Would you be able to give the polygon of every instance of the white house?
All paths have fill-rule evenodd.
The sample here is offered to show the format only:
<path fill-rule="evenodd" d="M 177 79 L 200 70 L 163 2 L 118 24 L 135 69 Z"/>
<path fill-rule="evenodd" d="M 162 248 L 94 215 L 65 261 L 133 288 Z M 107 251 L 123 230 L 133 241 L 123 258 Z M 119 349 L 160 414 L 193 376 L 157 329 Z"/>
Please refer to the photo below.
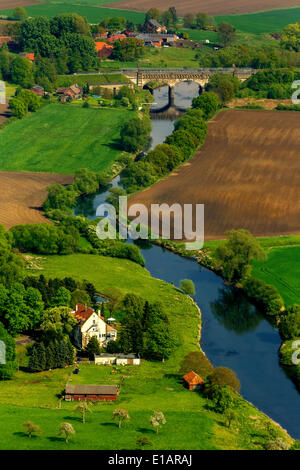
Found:
<path fill-rule="evenodd" d="M 100 316 L 100 311 L 96 312 L 91 308 L 80 304 L 77 304 L 74 311 L 72 313 L 78 321 L 78 325 L 80 329 L 81 337 L 81 346 L 84 348 L 88 343 L 90 339 L 94 336 L 98 339 L 100 346 L 106 346 L 108 342 L 112 340 L 116 340 L 117 336 L 117 330 L 112 327 L 105 322 L 104 317 Z"/>
<path fill-rule="evenodd" d="M 128 355 L 116 353 L 118 354 L 110 354 L 102 353 L 104 354 L 96 355 L 95 358 L 95 364 L 102 365 L 106 364 L 125 365 L 140 365 L 140 358 L 134 354 L 126 354 Z"/>

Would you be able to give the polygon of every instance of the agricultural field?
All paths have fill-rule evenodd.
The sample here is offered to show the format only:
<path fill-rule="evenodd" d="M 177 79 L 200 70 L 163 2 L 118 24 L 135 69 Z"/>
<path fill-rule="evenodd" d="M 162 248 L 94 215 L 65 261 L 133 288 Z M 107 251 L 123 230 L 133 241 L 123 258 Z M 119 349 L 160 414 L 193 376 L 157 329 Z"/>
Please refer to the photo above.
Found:
<path fill-rule="evenodd" d="M 29 16 L 34 17 L 42 16 L 51 17 L 64 13 L 76 13 L 86 18 L 91 23 L 98 23 L 108 17 L 124 17 L 128 20 L 133 22 L 136 24 L 143 23 L 145 17 L 144 13 L 125 10 L 98 7 L 89 5 L 79 5 L 75 1 L 76 5 L 69 3 L 68 4 L 62 3 L 51 3 L 39 4 L 32 6 L 26 7 L 26 10 Z M 5 10 L 0 6 L 0 15 L 6 15 L 8 16 L 12 14 L 12 8 Z"/>
<path fill-rule="evenodd" d="M 174 6 L 180 16 L 184 16 L 187 13 L 196 13 L 200 11 L 212 15 L 217 15 L 228 14 L 232 15 L 240 13 L 246 13 L 267 10 L 272 10 L 278 8 L 286 8 L 300 5 L 298 0 L 253 0 L 250 2 L 246 0 L 232 0 L 230 3 L 223 0 L 203 0 L 200 2 L 197 0 L 165 0 L 163 3 L 158 0 L 151 1 L 151 7 L 167 10 L 170 7 Z M 146 12 L 149 8 L 149 0 L 122 0 L 118 3 L 113 2 L 110 6 L 114 8 L 121 8 L 130 10 Z"/>
<path fill-rule="evenodd" d="M 278 290 L 282 296 L 286 305 L 300 304 L 299 268 L 300 258 L 300 246 L 286 246 L 282 247 L 276 247 L 267 252 L 267 259 L 264 261 L 255 261 L 253 264 L 253 268 L 252 275 L 263 280 L 269 284 L 274 285 Z"/>
<path fill-rule="evenodd" d="M 48 221 L 43 215 L 41 207 L 47 196 L 47 186 L 58 183 L 63 184 L 68 184 L 72 182 L 73 176 L 44 173 L 8 172 L 0 172 L 0 184 L 1 188 L 0 199 L 0 224 L 4 225 L 7 229 L 14 225 L 29 223 L 39 223 Z"/>
<path fill-rule="evenodd" d="M 0 170 L 11 171 L 21 171 L 50 172 L 64 174 L 73 174 L 76 169 L 85 167 L 95 171 L 108 170 L 121 153 L 117 145 L 121 126 L 125 120 L 134 116 L 134 112 L 121 109 L 85 109 L 81 107 L 61 104 L 49 104 L 36 113 L 30 115 L 23 119 L 12 124 L 1 131 L 0 138 Z"/>
<path fill-rule="evenodd" d="M 230 430 L 225 425 L 222 415 L 215 413 L 206 400 L 196 392 L 191 392 L 184 388 L 178 371 L 180 362 L 185 353 L 198 349 L 198 335 L 199 313 L 192 303 L 191 299 L 174 287 L 162 281 L 152 278 L 147 270 L 130 261 L 90 255 L 36 257 L 37 270 L 30 273 L 39 275 L 64 277 L 69 275 L 75 278 L 86 279 L 94 283 L 99 292 L 105 293 L 108 288 L 117 285 L 124 293 L 133 291 L 152 301 L 162 301 L 171 320 L 171 324 L 180 339 L 180 346 L 173 356 L 163 363 L 142 361 L 141 366 L 117 367 L 117 374 L 111 375 L 111 367 L 81 364 L 78 376 L 72 375 L 72 367 L 32 374 L 26 371 L 26 361 L 20 362 L 20 369 L 12 380 L 1 383 L 0 406 L 0 449 L 105 449 L 109 450 L 136 449 L 136 438 L 146 435 L 153 443 L 153 449 L 260 449 L 269 438 L 270 420 L 246 401 L 238 399 L 236 403 L 238 418 Z M 125 376 L 117 403 L 101 403 L 90 406 L 92 413 L 87 413 L 85 425 L 81 421 L 79 413 L 73 410 L 77 404 L 65 402 L 59 399 L 68 378 L 74 384 L 121 383 L 121 376 Z M 167 421 L 157 436 L 148 421 L 154 410 L 163 411 Z M 131 419 L 119 429 L 116 422 L 112 420 L 112 413 L 115 407 L 127 408 Z M 21 424 L 30 419 L 43 429 L 43 435 L 28 439 Z M 59 424 L 65 421 L 71 422 L 76 432 L 68 444 L 58 434 Z M 273 426 L 275 431 L 291 444 L 291 439 L 277 426 Z M 19 351 L 19 357 L 24 358 L 24 351 Z"/>
<path fill-rule="evenodd" d="M 152 203 L 194 203 L 201 203 L 205 205 L 205 240 L 224 238 L 224 234 L 227 230 L 244 228 L 249 230 L 256 236 L 270 236 L 294 234 L 300 234 L 299 212 L 300 208 L 300 177 L 298 169 L 298 157 L 300 142 L 300 116 L 292 112 L 241 110 L 221 111 L 210 123 L 206 142 L 193 158 L 169 176 L 151 187 L 130 198 L 131 203 L 143 203 L 149 208 Z"/>
<path fill-rule="evenodd" d="M 0 9 L 2 10 L 7 9 L 11 9 L 19 6 L 26 7 L 31 5 L 35 5 L 40 2 L 33 0 L 0 0 Z"/>

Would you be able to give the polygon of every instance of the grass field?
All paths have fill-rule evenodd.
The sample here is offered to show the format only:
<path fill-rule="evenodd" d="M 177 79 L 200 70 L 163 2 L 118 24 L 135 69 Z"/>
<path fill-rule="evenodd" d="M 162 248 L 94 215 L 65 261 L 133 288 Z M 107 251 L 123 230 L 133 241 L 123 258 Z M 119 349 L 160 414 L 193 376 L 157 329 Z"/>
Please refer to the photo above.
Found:
<path fill-rule="evenodd" d="M 44 16 L 49 18 L 63 13 L 76 13 L 86 18 L 91 23 L 98 23 L 108 17 L 124 17 L 128 20 L 136 24 L 143 23 L 146 14 L 138 12 L 105 8 L 88 5 L 77 5 L 61 3 L 53 4 L 47 3 L 45 4 L 40 4 L 26 7 L 26 10 L 29 16 L 33 17 Z M 12 15 L 12 8 L 7 10 L 1 10 L 0 15 L 4 15 L 8 16 Z M 74 3 L 78 3 L 75 0 Z"/>
<path fill-rule="evenodd" d="M 274 285 L 278 290 L 282 296 L 286 305 L 300 304 L 300 286 L 299 282 L 300 262 L 300 246 L 285 246 L 271 249 L 268 253 L 267 260 L 263 261 L 254 261 L 252 275 L 268 283 Z"/>
<path fill-rule="evenodd" d="M 59 104 L 51 104 L 2 130 L 0 134 L 0 170 L 11 171 L 37 171 L 67 174 L 73 174 L 76 169 L 85 167 L 95 171 L 108 170 L 121 152 L 117 146 L 121 124 L 126 120 L 134 116 L 132 111 L 117 109 L 87 109 Z"/>
<path fill-rule="evenodd" d="M 300 6 L 295 8 L 291 8 L 276 10 L 265 11 L 261 12 L 241 15 L 224 15 L 216 17 L 217 23 L 221 23 L 223 21 L 227 22 L 233 25 L 237 30 L 247 32 L 258 34 L 263 33 L 267 33 L 281 30 L 288 24 L 300 21 Z"/>
<path fill-rule="evenodd" d="M 169 284 L 151 277 L 147 270 L 129 261 L 91 255 L 41 256 L 37 262 L 43 269 L 31 273 L 62 277 L 69 275 L 77 279 L 86 279 L 94 282 L 99 292 L 105 293 L 110 286 L 118 286 L 124 293 L 132 291 L 150 300 L 163 302 L 170 319 L 171 325 L 180 340 L 179 348 L 171 358 L 163 363 L 142 361 L 141 366 L 119 367 L 116 375 L 110 375 L 111 367 L 81 364 L 79 376 L 71 375 L 72 368 L 31 374 L 21 369 L 13 380 L 1 383 L 0 404 L 0 449 L 136 449 L 136 437 L 146 436 L 152 441 L 154 449 L 261 449 L 264 442 L 269 439 L 267 424 L 268 418 L 239 397 L 236 403 L 237 420 L 230 430 L 224 425 L 224 418 L 213 411 L 207 400 L 196 392 L 190 392 L 183 387 L 178 372 L 180 361 L 186 352 L 198 349 L 198 335 L 199 312 L 193 305 L 191 299 Z M 86 384 L 120 383 L 121 375 L 125 375 L 117 403 L 101 403 L 92 407 L 93 413 L 86 415 L 86 424 L 82 424 L 80 417 L 74 410 L 75 403 L 60 402 L 58 397 L 63 390 L 67 379 L 71 376 L 71 383 Z M 151 428 L 149 418 L 154 410 L 163 411 L 168 422 L 157 436 Z M 131 421 L 120 430 L 112 419 L 112 413 L 115 407 L 127 408 Z M 28 439 L 23 432 L 22 423 L 30 419 L 43 429 L 42 436 Z M 76 433 L 67 445 L 58 434 L 59 424 L 65 421 L 72 423 Z M 274 426 L 275 432 L 292 442 L 278 426 Z"/>

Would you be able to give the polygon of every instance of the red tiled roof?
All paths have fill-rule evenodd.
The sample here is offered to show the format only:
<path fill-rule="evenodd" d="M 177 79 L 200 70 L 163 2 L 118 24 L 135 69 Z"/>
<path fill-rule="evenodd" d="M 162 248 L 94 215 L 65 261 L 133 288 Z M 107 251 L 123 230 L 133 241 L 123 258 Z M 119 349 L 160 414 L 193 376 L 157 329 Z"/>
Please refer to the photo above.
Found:
<path fill-rule="evenodd" d="M 121 40 L 126 39 L 126 36 L 121 34 L 122 35 L 114 35 L 106 39 L 110 42 L 114 42 L 118 40 Z"/>
<path fill-rule="evenodd" d="M 183 376 L 183 378 L 188 384 L 193 385 L 203 384 L 205 383 L 203 379 L 197 374 L 193 371 L 192 371 L 187 374 Z"/>
<path fill-rule="evenodd" d="M 85 322 L 95 311 L 91 308 L 85 306 L 81 304 L 77 304 L 74 312 L 71 313 L 79 320 Z"/>
<path fill-rule="evenodd" d="M 95 48 L 97 52 L 98 52 L 104 49 L 112 49 L 115 47 L 112 45 L 108 44 L 104 42 L 102 42 L 96 41 L 95 44 Z"/>

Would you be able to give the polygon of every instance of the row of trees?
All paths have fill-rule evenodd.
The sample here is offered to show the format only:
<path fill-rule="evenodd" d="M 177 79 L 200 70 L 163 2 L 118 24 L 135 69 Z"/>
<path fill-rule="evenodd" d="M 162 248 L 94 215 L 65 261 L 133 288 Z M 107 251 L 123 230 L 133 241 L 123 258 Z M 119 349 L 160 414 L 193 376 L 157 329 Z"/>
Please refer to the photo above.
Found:
<path fill-rule="evenodd" d="M 202 145 L 205 139 L 207 128 L 204 118 L 207 114 L 204 106 L 203 101 L 198 102 L 194 101 L 195 109 L 188 110 L 183 117 L 176 121 L 173 133 L 165 139 L 164 144 L 159 144 L 152 151 L 148 152 L 147 156 L 141 160 L 135 163 L 130 163 L 123 173 L 123 186 L 128 192 L 132 192 L 138 189 L 149 186 L 163 176 L 167 174 L 190 157 L 200 145 Z M 214 93 L 212 97 L 218 99 Z M 209 99 L 210 95 L 207 93 Z"/>
<path fill-rule="evenodd" d="M 115 342 L 110 342 L 107 349 L 111 352 L 137 353 L 148 359 L 155 360 L 163 360 L 168 358 L 176 346 L 177 342 L 174 337 L 170 327 L 169 320 L 161 304 L 157 303 L 151 303 L 134 294 L 127 294 L 120 305 L 120 309 L 121 325 L 118 340 Z"/>
<path fill-rule="evenodd" d="M 40 372 L 46 370 L 59 368 L 63 368 L 74 363 L 75 350 L 70 341 L 69 337 L 67 337 L 59 341 L 49 342 L 51 343 L 38 342 L 34 343 L 28 350 L 29 362 L 28 367 L 31 372 Z"/>

